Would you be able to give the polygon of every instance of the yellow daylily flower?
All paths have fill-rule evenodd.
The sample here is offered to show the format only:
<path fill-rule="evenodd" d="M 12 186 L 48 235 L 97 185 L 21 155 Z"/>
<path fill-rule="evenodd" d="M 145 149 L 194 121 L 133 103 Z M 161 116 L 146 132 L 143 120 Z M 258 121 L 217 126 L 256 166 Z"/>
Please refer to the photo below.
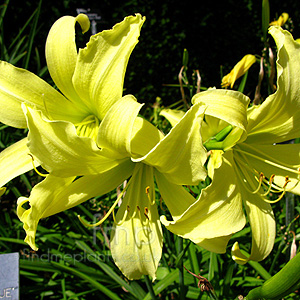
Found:
<path fill-rule="evenodd" d="M 247 72 L 252 65 L 256 62 L 256 60 L 255 56 L 251 54 L 247 54 L 236 64 L 229 74 L 225 75 L 222 79 L 222 81 L 221 86 L 225 88 L 229 87 L 233 88 L 233 86 L 236 80 Z"/>
<path fill-rule="evenodd" d="M 282 13 L 277 20 L 275 20 L 269 23 L 271 24 L 268 25 L 273 26 L 283 26 L 287 21 L 289 17 L 289 14 L 287 13 Z"/>
<path fill-rule="evenodd" d="M 248 102 L 247 97 L 238 92 L 230 91 L 230 95 L 223 90 L 210 90 L 195 95 L 191 102 L 198 105 L 202 103 L 207 106 L 204 119 L 201 125 L 201 132 L 204 144 L 211 153 L 208 165 L 208 173 L 212 180 L 211 184 L 203 190 L 195 203 L 178 219 L 169 222 L 161 216 L 162 223 L 171 231 L 195 242 L 204 247 L 207 239 L 221 239 L 225 248 L 230 237 L 224 227 L 232 227 L 232 234 L 243 227 L 245 223 L 244 208 L 248 217 L 252 233 L 252 245 L 251 254 L 247 256 L 242 254 L 236 242 L 232 249 L 232 257 L 238 264 L 245 264 L 248 260 L 261 261 L 269 254 L 273 247 L 276 233 L 275 222 L 271 204 L 281 200 L 287 191 L 300 195 L 299 177 L 300 157 L 300 144 L 282 143 L 298 137 L 300 132 L 300 96 L 299 89 L 300 55 L 300 45 L 294 41 L 290 33 L 278 27 L 270 27 L 269 31 L 276 43 L 278 49 L 277 68 L 277 80 L 278 88 L 276 92 L 268 97 L 261 105 L 251 107 L 247 109 L 247 121 L 243 121 L 240 125 L 230 122 L 230 117 L 238 112 L 232 111 L 238 109 L 236 105 L 230 106 L 232 101 L 239 103 L 242 109 L 242 103 Z M 267 195 L 273 195 L 272 199 Z"/>
<path fill-rule="evenodd" d="M 176 126 L 164 137 L 160 131 L 146 120 L 138 116 L 141 106 L 132 95 L 127 95 L 115 103 L 108 111 L 100 124 L 97 141 L 77 135 L 75 127 L 71 122 L 50 120 L 40 112 L 27 105 L 23 106 L 29 129 L 28 146 L 31 152 L 49 173 L 43 181 L 34 187 L 29 198 L 19 197 L 17 214 L 23 223 L 27 235 L 25 241 L 36 251 L 35 236 L 39 220 L 70 208 L 96 196 L 102 195 L 118 187 L 121 183 L 130 178 L 124 192 L 125 196 L 117 199 L 103 219 L 92 226 L 101 224 L 112 213 L 114 220 L 110 244 L 113 258 L 116 264 L 128 279 L 138 279 L 143 275 L 150 275 L 154 280 L 162 251 L 162 232 L 155 201 L 154 176 L 167 206 L 175 219 L 185 211 L 195 199 L 180 185 L 187 184 L 195 184 L 206 177 L 206 171 L 203 165 L 206 159 L 206 150 L 202 145 L 201 137 L 199 134 L 196 146 L 190 138 L 198 131 L 205 108 L 188 112 Z M 114 209 L 121 199 L 122 203 L 115 217 Z M 27 201 L 30 205 L 29 210 L 22 207 Z M 201 157 L 203 164 L 196 163 Z M 185 143 L 179 143 L 183 137 Z"/>
<path fill-rule="evenodd" d="M 124 21 L 114 26 L 112 30 L 106 30 L 91 37 L 85 48 L 77 50 L 75 42 L 75 22 L 79 23 L 84 33 L 88 30 L 90 25 L 88 16 L 81 14 L 76 17 L 66 16 L 55 22 L 50 31 L 46 43 L 46 59 L 48 68 L 53 81 L 63 94 L 29 71 L 15 67 L 7 62 L 0 61 L 0 104 L 3 108 L 0 113 L 0 122 L 16 128 L 27 128 L 26 120 L 21 107 L 21 103 L 26 103 L 35 107 L 53 120 L 64 120 L 73 123 L 77 130 L 78 135 L 96 138 L 99 124 L 110 107 L 122 97 L 125 71 L 131 53 L 138 40 L 141 27 L 145 19 L 139 14 L 125 18 Z M 0 175 L 0 187 L 15 177 L 33 168 L 31 156 L 28 156 L 27 137 L 1 152 L 0 157 L 0 163 L 3 171 Z"/>

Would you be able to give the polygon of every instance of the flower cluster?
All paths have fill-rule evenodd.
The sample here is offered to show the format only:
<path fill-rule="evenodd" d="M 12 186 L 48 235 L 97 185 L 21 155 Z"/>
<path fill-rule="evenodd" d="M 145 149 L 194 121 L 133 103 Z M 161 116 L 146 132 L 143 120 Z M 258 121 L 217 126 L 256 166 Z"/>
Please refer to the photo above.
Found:
<path fill-rule="evenodd" d="M 26 242 L 36 251 L 35 237 L 39 220 L 73 207 L 94 197 L 108 193 L 126 181 L 127 184 L 106 215 L 96 224 L 91 225 L 82 220 L 87 226 L 100 225 L 112 214 L 114 222 L 110 245 L 113 258 L 116 264 L 128 279 L 138 279 L 143 275 L 150 275 L 154 280 L 162 251 L 163 236 L 161 223 L 170 231 L 216 253 L 224 253 L 230 237 L 242 229 L 248 219 L 252 232 L 252 251 L 248 256 L 241 252 L 236 242 L 232 249 L 232 257 L 238 263 L 243 264 L 250 260 L 262 260 L 271 252 L 275 237 L 275 222 L 271 204 L 281 199 L 287 191 L 299 194 L 300 144 L 285 143 L 300 136 L 300 97 L 298 80 L 300 69 L 300 45 L 294 41 L 291 34 L 277 26 L 270 27 L 269 31 L 276 43 L 278 51 L 277 68 L 277 90 L 260 105 L 249 106 L 250 99 L 240 92 L 224 89 L 212 89 L 196 94 L 192 99 L 192 107 L 186 112 L 163 110 L 161 114 L 169 120 L 173 127 L 166 135 L 139 114 L 142 105 L 131 95 L 123 95 L 123 85 L 126 68 L 131 53 L 137 43 L 145 18 L 139 14 L 126 18 L 111 29 L 92 36 L 84 49 L 77 50 L 75 42 L 75 24 L 79 23 L 84 33 L 90 26 L 87 16 L 80 14 L 76 18 L 68 16 L 60 18 L 51 28 L 46 43 L 46 60 L 51 77 L 60 92 L 30 72 L 13 66 L 6 62 L 0 61 L 0 103 L 5 109 L 0 111 L 0 121 L 10 126 L 29 129 L 28 136 L 3 151 L 0 155 L 2 170 L 0 177 L 0 194 L 4 193 L 4 185 L 13 178 L 33 168 L 39 164 L 47 171 L 46 177 L 31 190 L 30 197 L 19 197 L 17 212 L 26 232 Z M 229 86 L 257 60 L 250 54 L 223 81 L 223 86 Z M 196 198 L 189 193 L 184 185 L 197 185 L 208 176 L 212 182 Z M 170 213 L 172 220 L 163 215 L 159 217 L 155 197 L 156 186 Z M 275 200 L 270 200 L 269 194 L 279 193 Z M 118 212 L 114 214 L 115 207 L 121 203 Z"/>

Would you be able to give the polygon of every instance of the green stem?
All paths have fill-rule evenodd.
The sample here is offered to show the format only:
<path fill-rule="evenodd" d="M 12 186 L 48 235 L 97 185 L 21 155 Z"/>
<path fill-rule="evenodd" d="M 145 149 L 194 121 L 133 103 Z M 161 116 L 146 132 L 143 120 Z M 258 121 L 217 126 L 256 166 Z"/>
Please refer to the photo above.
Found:
<path fill-rule="evenodd" d="M 148 275 L 146 275 L 144 276 L 147 287 L 150 294 L 151 295 L 151 299 L 154 300 L 156 299 L 155 293 L 153 287 L 152 283 L 149 278 Z"/>
<path fill-rule="evenodd" d="M 177 265 L 179 272 L 179 289 L 180 287 L 179 294 L 179 299 L 184 300 L 185 298 L 185 293 L 184 278 L 183 265 L 183 261 L 182 256 L 181 258 Z M 179 237 L 178 238 L 178 252 L 179 254 L 183 252 L 183 238 Z"/>

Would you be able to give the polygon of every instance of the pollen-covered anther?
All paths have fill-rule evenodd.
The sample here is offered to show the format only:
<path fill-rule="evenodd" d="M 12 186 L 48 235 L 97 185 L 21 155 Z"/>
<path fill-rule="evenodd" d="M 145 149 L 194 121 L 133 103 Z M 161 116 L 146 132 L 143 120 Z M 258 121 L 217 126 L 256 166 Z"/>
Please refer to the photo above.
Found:
<path fill-rule="evenodd" d="M 145 190 L 146 193 L 148 198 L 151 205 L 154 205 L 155 203 L 155 199 L 152 200 L 150 194 L 150 186 L 147 186 Z"/>
<path fill-rule="evenodd" d="M 147 207 L 144 208 L 144 213 L 145 217 L 149 220 L 148 212 L 149 212 Z"/>
<path fill-rule="evenodd" d="M 274 200 L 270 200 L 266 199 L 264 200 L 269 203 L 274 203 L 278 202 L 282 199 L 286 192 L 286 188 L 288 183 L 291 182 L 291 181 L 287 175 L 285 178 L 285 182 L 282 187 L 283 188 L 279 190 L 279 191 L 281 190 L 282 192 L 278 198 Z"/>
<path fill-rule="evenodd" d="M 265 178 L 264 174 L 262 172 L 259 174 L 258 183 L 258 187 L 251 193 L 255 194 L 258 193 L 262 185 L 263 181 Z"/>

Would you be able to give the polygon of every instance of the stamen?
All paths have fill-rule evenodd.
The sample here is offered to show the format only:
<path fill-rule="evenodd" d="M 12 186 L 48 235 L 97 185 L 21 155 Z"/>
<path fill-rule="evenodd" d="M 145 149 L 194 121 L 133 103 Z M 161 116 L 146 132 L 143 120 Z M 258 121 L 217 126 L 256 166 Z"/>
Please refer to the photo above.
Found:
<path fill-rule="evenodd" d="M 282 199 L 286 192 L 286 187 L 289 182 L 292 182 L 290 181 L 288 176 L 285 177 L 285 182 L 282 188 L 283 190 L 281 194 L 277 199 L 273 200 L 263 199 L 266 201 L 264 202 L 271 203 L 276 203 L 280 201 Z"/>
<path fill-rule="evenodd" d="M 145 190 L 148 198 L 151 205 L 154 205 L 155 203 L 155 199 L 151 200 L 150 194 L 149 189 L 150 191 L 150 186 L 147 186 Z"/>
<path fill-rule="evenodd" d="M 118 203 L 120 199 L 123 195 L 126 190 L 130 184 L 130 181 L 119 195 L 112 206 L 111 207 L 104 217 L 99 221 L 93 224 L 89 224 L 82 219 L 80 215 L 78 215 L 78 217 L 81 223 L 86 226 L 89 227 L 95 227 L 101 225 L 109 216 L 114 210 Z"/>
<path fill-rule="evenodd" d="M 28 155 L 32 158 L 32 162 L 33 168 L 37 174 L 43 177 L 47 177 L 48 174 L 44 174 L 38 171 L 34 164 L 34 158 L 32 154 L 28 153 Z"/>
<path fill-rule="evenodd" d="M 268 187 L 267 191 L 263 194 L 261 196 L 265 197 L 266 196 L 270 193 L 272 186 L 274 180 L 275 174 L 272 174 L 269 180 Z"/>
<path fill-rule="evenodd" d="M 254 194 L 258 193 L 260 189 L 264 178 L 264 174 L 261 172 L 259 176 L 259 184 L 257 188 L 257 189 L 250 193 Z"/>
<path fill-rule="evenodd" d="M 146 218 L 146 224 L 143 225 L 147 225 L 149 221 L 148 210 L 148 209 L 146 206 L 144 209 L 144 214 Z M 140 219 L 143 224 L 143 222 L 141 212 L 141 210 L 139 206 L 137 204 L 137 211 L 138 209 Z"/>
<path fill-rule="evenodd" d="M 244 184 L 244 186 L 249 192 L 254 194 L 255 192 L 259 194 L 264 201 L 268 203 L 275 203 L 281 200 L 287 191 L 291 190 L 296 187 L 299 182 L 298 180 L 294 186 L 295 187 L 289 188 L 291 189 L 286 189 L 287 185 L 291 181 L 287 175 L 285 178 L 285 182 L 283 186 L 281 187 L 275 184 L 274 183 L 275 174 L 272 174 L 268 182 L 264 177 L 263 181 L 259 183 L 259 186 L 254 192 L 249 189 L 246 183 L 247 182 L 250 184 L 251 180 L 249 177 L 247 172 L 244 172 L 242 168 L 240 168 L 240 170 L 244 176 L 246 180 L 246 182 L 242 181 Z M 249 165 L 250 165 L 245 154 L 241 152 L 241 154 L 243 157 L 244 161 L 238 158 L 239 157 L 235 158 L 239 161 L 239 164 L 244 166 L 245 168 L 251 172 L 254 170 L 249 167 Z M 277 193 L 281 192 L 281 195 L 275 200 L 270 200 L 265 198 L 270 192 Z M 261 187 L 263 183 L 268 186 L 266 192 L 262 193 L 262 194 L 258 192 L 259 188 Z M 255 169 L 254 171 L 258 173 Z M 260 177 L 259 181 L 260 181 L 261 177 Z"/>
<path fill-rule="evenodd" d="M 293 166 L 286 164 L 285 166 L 280 164 L 282 163 L 280 162 L 276 162 L 276 160 L 274 158 L 266 156 L 267 155 L 263 152 L 259 151 L 259 149 L 253 147 L 248 144 L 247 145 L 247 146 L 262 155 L 262 157 L 259 156 L 243 150 L 237 147 L 236 146 L 234 150 L 238 152 L 252 157 L 265 163 L 280 169 L 293 173 L 299 174 L 300 167 L 297 168 L 299 169 L 294 169 Z M 264 157 L 264 156 L 268 158 L 270 159 L 261 158 Z"/>
<path fill-rule="evenodd" d="M 163 208 L 162 205 L 162 198 L 161 196 L 159 201 L 160 203 L 160 207 L 162 211 L 166 211 L 167 210 Z"/>
<path fill-rule="evenodd" d="M 148 208 L 146 206 L 144 209 L 144 213 L 145 217 L 149 220 L 148 212 Z"/>

